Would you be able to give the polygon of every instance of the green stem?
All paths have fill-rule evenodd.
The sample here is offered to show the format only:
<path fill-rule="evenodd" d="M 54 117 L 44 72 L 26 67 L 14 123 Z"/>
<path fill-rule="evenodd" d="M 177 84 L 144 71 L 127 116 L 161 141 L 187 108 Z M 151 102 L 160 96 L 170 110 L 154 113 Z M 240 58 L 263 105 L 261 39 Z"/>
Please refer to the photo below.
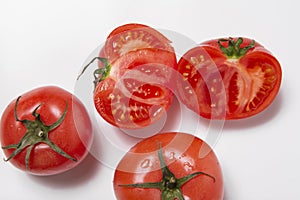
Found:
<path fill-rule="evenodd" d="M 3 160 L 9 161 L 21 152 L 27 148 L 26 153 L 25 160 L 26 170 L 30 170 L 29 168 L 29 164 L 31 153 L 36 144 L 43 143 L 48 145 L 51 149 L 55 151 L 61 155 L 75 162 L 78 160 L 65 152 L 51 141 L 48 136 L 50 131 L 51 131 L 58 127 L 63 121 L 67 113 L 68 108 L 68 104 L 66 101 L 66 107 L 62 115 L 56 122 L 49 126 L 45 125 L 41 119 L 40 114 L 36 112 L 43 104 L 38 105 L 33 111 L 32 114 L 35 118 L 34 120 L 26 120 L 28 119 L 21 120 L 18 118 L 17 111 L 18 104 L 21 96 L 17 98 L 15 106 L 14 111 L 15 120 L 19 122 L 23 123 L 26 128 L 27 132 L 23 136 L 18 144 L 11 144 L 1 148 L 6 149 L 15 149 L 11 155 L 6 159 Z"/>
<path fill-rule="evenodd" d="M 34 146 L 35 145 L 30 145 L 27 150 L 25 160 L 26 170 L 29 170 L 29 162 L 31 153 Z"/>
<path fill-rule="evenodd" d="M 153 188 L 160 189 L 162 193 L 161 194 L 162 200 L 173 200 L 175 199 L 180 200 L 184 200 L 184 197 L 182 192 L 181 189 L 182 186 L 194 178 L 200 175 L 204 175 L 209 177 L 213 179 L 214 183 L 216 179 L 212 176 L 206 173 L 202 172 L 197 172 L 186 176 L 181 178 L 176 178 L 174 174 L 170 171 L 165 162 L 163 158 L 163 154 L 161 144 L 159 144 L 158 149 L 158 155 L 161 169 L 162 173 L 162 180 L 158 182 L 150 182 L 140 183 L 130 184 L 118 185 L 121 187 L 143 188 Z"/>
<path fill-rule="evenodd" d="M 247 46 L 242 48 L 240 47 L 243 42 L 243 38 L 241 37 L 239 37 L 235 42 L 234 39 L 230 37 L 229 39 L 219 39 L 218 41 L 218 45 L 223 54 L 225 54 L 228 58 L 237 59 L 245 55 L 250 49 L 255 47 L 255 41 L 253 40 L 250 42 L 252 43 Z M 227 47 L 226 47 L 221 44 L 225 42 L 226 43 L 228 43 Z"/>
<path fill-rule="evenodd" d="M 94 82 L 94 88 L 96 88 L 96 87 L 99 82 L 104 80 L 109 74 L 111 69 L 111 65 L 109 64 L 107 59 L 102 57 L 94 57 L 83 69 L 82 71 L 77 78 L 78 81 L 80 77 L 81 77 L 89 66 L 96 60 L 100 60 L 104 65 L 104 67 L 96 69 L 93 74 L 94 78 L 93 84 Z"/>

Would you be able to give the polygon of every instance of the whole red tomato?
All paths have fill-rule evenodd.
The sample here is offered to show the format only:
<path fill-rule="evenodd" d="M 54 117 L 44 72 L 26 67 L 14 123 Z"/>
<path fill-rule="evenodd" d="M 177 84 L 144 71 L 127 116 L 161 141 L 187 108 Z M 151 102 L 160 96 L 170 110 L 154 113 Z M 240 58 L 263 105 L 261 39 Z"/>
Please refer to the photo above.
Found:
<path fill-rule="evenodd" d="M 161 133 L 143 140 L 130 149 L 120 161 L 115 171 L 113 184 L 115 195 L 118 200 L 137 200 L 141 199 L 146 200 L 181 200 L 185 199 L 196 200 L 223 200 L 223 180 L 221 168 L 217 158 L 213 151 L 205 142 L 198 138 L 189 134 L 177 132 L 169 132 L 167 133 Z"/>
<path fill-rule="evenodd" d="M 67 91 L 55 86 L 45 86 L 29 91 L 10 103 L 4 111 L 1 120 L 0 138 L 2 148 L 6 157 L 6 161 L 10 161 L 14 166 L 29 173 L 37 175 L 51 175 L 63 172 L 75 167 L 86 157 L 93 138 L 92 125 L 88 114 L 84 106 L 80 100 Z"/>
<path fill-rule="evenodd" d="M 178 90 L 179 95 L 185 105 L 205 118 L 222 119 L 237 119 L 249 117 L 261 112 L 269 106 L 277 95 L 280 87 L 282 75 L 281 67 L 278 61 L 272 54 L 256 41 L 246 38 L 234 38 L 218 39 L 207 41 L 192 49 L 183 55 L 178 64 L 178 70 L 183 78 L 179 85 Z"/>
<path fill-rule="evenodd" d="M 94 75 L 95 79 L 94 102 L 95 107 L 98 112 L 106 121 L 115 126 L 127 129 L 135 129 L 147 126 L 159 120 L 165 114 L 169 107 L 173 97 L 173 93 L 169 86 L 173 71 L 177 68 L 177 64 L 175 52 L 168 39 L 163 35 L 153 28 L 140 24 L 125 24 L 114 29 L 108 36 L 104 46 L 100 52 L 98 57 L 94 58 L 84 69 L 83 72 L 94 60 L 99 60 L 99 68 L 95 70 Z"/>

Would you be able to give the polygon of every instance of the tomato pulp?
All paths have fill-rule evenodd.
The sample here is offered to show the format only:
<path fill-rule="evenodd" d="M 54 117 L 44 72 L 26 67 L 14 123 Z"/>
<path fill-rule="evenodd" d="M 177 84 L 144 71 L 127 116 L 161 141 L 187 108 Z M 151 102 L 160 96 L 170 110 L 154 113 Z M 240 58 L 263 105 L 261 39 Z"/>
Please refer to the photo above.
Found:
<path fill-rule="evenodd" d="M 118 27 L 113 30 L 108 36 L 104 47 L 100 53 L 100 57 L 105 57 L 112 62 L 116 59 L 122 56 L 131 51 L 134 51 L 140 49 L 144 49 L 148 48 L 153 49 L 158 49 L 165 50 L 170 52 L 174 52 L 174 49 L 171 44 L 170 40 L 157 30 L 153 28 L 143 24 L 132 23 L 130 24 L 125 24 Z"/>
<path fill-rule="evenodd" d="M 167 111 L 173 99 L 173 92 L 169 85 L 172 80 L 172 74 L 177 68 L 177 62 L 175 52 L 168 39 L 162 34 L 153 28 L 140 24 L 125 24 L 114 29 L 109 35 L 104 45 L 99 54 L 99 57 L 94 58 L 84 69 L 85 70 L 89 64 L 98 59 L 98 67 L 94 73 L 95 80 L 94 103 L 96 109 L 103 119 L 115 126 L 126 129 L 138 129 L 152 124 L 159 120 Z"/>
<path fill-rule="evenodd" d="M 247 38 L 228 38 L 226 39 L 218 39 L 207 41 L 192 49 L 183 55 L 178 64 L 178 70 L 183 79 L 178 86 L 178 92 L 181 99 L 184 103 L 188 107 L 205 118 L 218 119 L 237 119 L 249 117 L 259 113 L 266 109 L 274 100 L 279 90 L 281 82 L 282 74 L 281 67 L 277 59 L 266 49 L 261 45 L 255 41 Z"/>
<path fill-rule="evenodd" d="M 151 124 L 159 120 L 162 115 L 166 113 L 172 101 L 173 93 L 168 86 L 172 78 L 173 68 L 169 66 L 173 66 L 176 65 L 176 58 L 168 51 L 156 49 L 142 49 L 129 52 L 121 57 L 111 64 L 110 74 L 103 80 L 98 83 L 94 92 L 94 104 L 99 114 L 108 122 L 118 127 L 130 129 L 140 128 Z"/>

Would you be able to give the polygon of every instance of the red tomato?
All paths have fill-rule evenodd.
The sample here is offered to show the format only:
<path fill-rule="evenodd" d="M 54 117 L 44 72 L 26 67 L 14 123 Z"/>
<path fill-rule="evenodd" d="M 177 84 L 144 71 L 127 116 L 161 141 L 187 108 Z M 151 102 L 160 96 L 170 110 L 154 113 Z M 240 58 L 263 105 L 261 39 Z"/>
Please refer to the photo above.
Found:
<path fill-rule="evenodd" d="M 205 42 L 187 52 L 180 60 L 178 64 L 178 70 L 183 78 L 179 85 L 178 90 L 179 95 L 185 105 L 205 118 L 220 119 L 237 119 L 249 117 L 261 112 L 269 106 L 277 95 L 280 87 L 282 75 L 281 67 L 277 59 L 261 45 L 253 40 L 246 38 L 230 38 L 226 39 L 218 39 Z"/>
<path fill-rule="evenodd" d="M 90 64 L 99 59 L 98 66 L 99 68 L 94 71 L 94 75 L 95 79 L 94 102 L 96 109 L 103 118 L 112 125 L 122 128 L 129 129 L 135 129 L 150 125 L 160 119 L 169 107 L 173 98 L 173 94 L 170 88 L 170 83 L 174 69 L 177 69 L 177 64 L 175 52 L 168 39 L 162 34 L 156 30 L 148 26 L 140 24 L 125 24 L 114 29 L 108 36 L 104 46 L 99 53 L 99 57 L 95 57 L 83 70 L 82 74 Z"/>
<path fill-rule="evenodd" d="M 83 73 L 88 66 L 96 60 L 99 60 L 99 68 L 95 70 L 94 75 L 95 79 L 94 102 L 96 109 L 103 118 L 112 125 L 122 128 L 129 129 L 135 129 L 147 126 L 159 120 L 168 109 L 173 97 L 173 93 L 170 87 L 170 83 L 173 72 L 177 69 L 177 64 L 175 52 L 168 39 L 156 30 L 148 26 L 140 24 L 126 24 L 117 28 L 110 33 L 104 46 L 99 54 L 100 56 L 95 58 L 84 68 Z"/>
<path fill-rule="evenodd" d="M 162 34 L 153 28 L 142 24 L 137 24 L 134 23 L 130 24 L 125 24 L 118 27 L 111 32 L 107 38 L 105 45 L 100 54 L 100 57 L 105 57 L 111 62 L 130 51 L 147 48 L 160 49 L 172 52 L 174 52 L 174 48 L 171 45 L 169 40 Z"/>
<path fill-rule="evenodd" d="M 172 200 L 176 199 L 181 200 L 185 199 L 198 200 L 222 200 L 224 188 L 221 168 L 217 158 L 213 151 L 205 142 L 198 138 L 189 134 L 183 133 L 170 132 L 168 133 L 161 133 L 143 140 L 130 149 L 120 161 L 115 171 L 113 184 L 115 195 L 118 200 L 137 200 L 141 199 L 146 200 L 157 200 L 161 199 L 168 200 Z"/>
<path fill-rule="evenodd" d="M 10 162 L 16 167 L 29 173 L 37 175 L 51 175 L 63 172 L 75 167 L 86 157 L 93 138 L 92 127 L 89 116 L 84 106 L 79 99 L 74 96 L 70 93 L 56 86 L 45 86 L 29 91 L 10 103 L 3 113 L 1 120 L 0 138 L 2 147 L 5 155 Z"/>
<path fill-rule="evenodd" d="M 107 65 L 108 73 L 104 76 L 105 78 L 98 83 L 94 92 L 94 103 L 97 110 L 105 120 L 114 125 L 122 128 L 133 129 L 143 127 L 155 122 L 164 114 L 169 107 L 173 98 L 173 94 L 169 86 L 173 71 L 176 65 L 176 58 L 173 52 L 157 49 L 150 49 L 141 49 L 129 52 L 122 56 L 110 65 Z"/>

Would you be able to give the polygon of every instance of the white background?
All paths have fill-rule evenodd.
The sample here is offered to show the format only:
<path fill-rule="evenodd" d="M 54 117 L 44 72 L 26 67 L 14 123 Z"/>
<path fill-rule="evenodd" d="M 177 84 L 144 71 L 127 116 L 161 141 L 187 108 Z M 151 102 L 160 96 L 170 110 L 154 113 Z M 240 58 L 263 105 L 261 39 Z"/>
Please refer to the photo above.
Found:
<path fill-rule="evenodd" d="M 14 1 L 0 0 L 0 84 L 1 88 L 0 109 L 0 115 L 8 103 L 22 93 L 42 85 L 57 85 L 73 92 L 76 78 L 84 62 L 92 51 L 104 41 L 111 30 L 120 25 L 131 22 L 143 23 L 159 29 L 171 30 L 182 34 L 198 42 L 213 38 L 227 36 L 246 36 L 255 39 L 272 51 L 282 65 L 283 73 L 283 80 L 279 94 L 271 106 L 264 112 L 252 118 L 231 122 L 226 122 L 220 139 L 213 147 L 219 158 L 223 169 L 225 184 L 225 200 L 267 200 L 300 199 L 300 165 L 299 102 L 300 97 L 299 88 L 300 84 L 299 45 L 299 1 L 295 0 L 276 1 L 248 0 L 209 1 L 197 0 L 190 1 L 164 0 L 141 1 L 91 0 L 80 1 L 72 0 L 38 0 Z M 68 198 L 73 200 L 92 199 L 113 199 L 112 181 L 113 169 L 102 164 L 91 155 L 76 169 L 61 175 L 49 177 L 36 177 L 24 174 L 3 161 L 0 161 L 0 183 L 1 199 L 47 200 Z"/>

